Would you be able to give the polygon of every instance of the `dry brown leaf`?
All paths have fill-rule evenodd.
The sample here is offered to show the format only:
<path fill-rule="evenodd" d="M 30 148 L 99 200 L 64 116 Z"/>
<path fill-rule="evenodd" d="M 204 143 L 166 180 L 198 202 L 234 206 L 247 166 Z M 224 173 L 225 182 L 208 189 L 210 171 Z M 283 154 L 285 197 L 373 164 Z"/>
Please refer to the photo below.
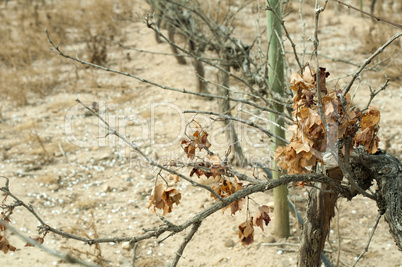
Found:
<path fill-rule="evenodd" d="M 252 217 L 250 221 L 248 221 L 244 222 L 238 226 L 239 230 L 239 237 L 241 242 L 243 246 L 253 243 L 254 239 L 254 230 L 252 221 Z"/>
<path fill-rule="evenodd" d="M 4 254 L 7 254 L 9 250 L 14 252 L 16 249 L 16 247 L 12 246 L 8 241 L 3 235 L 0 235 L 0 250 L 3 251 Z"/>
<path fill-rule="evenodd" d="M 149 202 L 147 207 L 150 208 L 153 204 L 153 212 L 156 212 L 156 208 L 159 209 L 163 209 L 164 204 L 162 198 L 163 188 L 163 184 L 158 184 L 158 185 L 154 187 L 153 192 L 150 197 Z"/>
<path fill-rule="evenodd" d="M 269 207 L 265 205 L 258 207 L 258 212 L 256 217 L 254 218 L 253 222 L 255 226 L 260 227 L 264 232 L 264 230 L 263 226 L 265 222 L 266 227 L 267 226 L 271 220 L 269 214 L 268 216 L 269 211 Z"/>
<path fill-rule="evenodd" d="M 3 210 L 0 214 L 0 218 L 4 221 L 8 223 L 11 221 L 8 216 L 6 218 L 6 215 L 4 211 Z M 4 231 L 8 228 L 5 225 L 1 224 L 0 225 L 0 231 Z"/>
<path fill-rule="evenodd" d="M 367 128 L 373 128 L 379 123 L 380 119 L 380 113 L 378 109 L 374 107 L 370 106 L 368 111 L 364 114 L 363 113 L 361 124 L 362 130 L 366 129 Z"/>
<path fill-rule="evenodd" d="M 173 208 L 173 204 L 177 204 L 176 205 L 180 204 L 181 194 L 177 189 L 170 187 L 172 188 L 165 188 L 164 190 L 164 185 L 162 184 L 158 184 L 154 189 L 149 201 L 148 206 L 149 209 L 153 204 L 153 212 L 156 212 L 156 209 L 160 209 L 163 210 L 163 215 L 164 215 L 171 212 Z"/>
<path fill-rule="evenodd" d="M 29 237 L 38 243 L 41 244 L 43 244 L 44 240 L 44 238 L 42 237 L 37 237 L 35 238 Z M 26 243 L 25 247 L 33 247 L 36 246 L 30 243 Z"/>

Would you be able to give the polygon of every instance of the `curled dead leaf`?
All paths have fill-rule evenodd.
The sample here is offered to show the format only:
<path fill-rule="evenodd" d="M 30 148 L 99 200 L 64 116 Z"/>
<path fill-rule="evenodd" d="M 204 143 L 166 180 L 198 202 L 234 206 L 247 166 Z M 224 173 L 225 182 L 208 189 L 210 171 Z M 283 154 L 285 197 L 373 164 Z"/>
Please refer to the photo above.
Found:
<path fill-rule="evenodd" d="M 254 239 L 254 230 L 252 221 L 252 217 L 250 221 L 248 221 L 244 222 L 238 226 L 239 230 L 239 238 L 243 246 L 248 245 L 253 243 Z"/>
<path fill-rule="evenodd" d="M 255 226 L 259 227 L 264 231 L 263 225 L 267 226 L 271 220 L 270 216 L 268 215 L 269 211 L 269 207 L 265 205 L 263 205 L 258 208 L 258 212 L 256 217 L 254 218 L 253 222 Z"/>
<path fill-rule="evenodd" d="M 12 246 L 8 241 L 5 236 L 1 235 L 0 236 L 0 250 L 3 251 L 4 254 L 7 254 L 8 252 L 9 251 L 13 251 L 13 253 L 16 249 L 16 247 Z"/>
<path fill-rule="evenodd" d="M 31 238 L 33 237 L 30 238 L 32 239 L 38 243 L 41 244 L 43 244 L 44 240 L 44 238 L 42 237 Z M 26 243 L 25 247 L 34 247 L 35 245 L 30 243 Z"/>
<path fill-rule="evenodd" d="M 177 189 L 171 187 L 169 188 L 164 188 L 164 184 L 157 184 L 159 185 L 155 186 L 153 192 L 150 197 L 149 202 L 147 207 L 149 208 L 153 205 L 153 212 L 156 212 L 156 209 L 160 209 L 163 210 L 163 215 L 172 212 L 173 206 L 173 204 L 177 204 L 176 205 L 180 204 L 181 194 Z"/>

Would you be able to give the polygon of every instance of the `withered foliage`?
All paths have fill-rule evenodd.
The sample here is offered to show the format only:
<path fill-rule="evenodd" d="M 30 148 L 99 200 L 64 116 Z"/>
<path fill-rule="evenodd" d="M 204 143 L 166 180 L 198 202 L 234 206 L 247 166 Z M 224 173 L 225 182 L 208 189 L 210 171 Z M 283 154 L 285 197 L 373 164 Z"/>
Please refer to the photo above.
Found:
<path fill-rule="evenodd" d="M 244 222 L 238 226 L 239 230 L 239 238 L 243 246 L 248 245 L 254 242 L 254 231 L 252 219 Z"/>
<path fill-rule="evenodd" d="M 329 134 L 326 130 L 320 116 L 318 104 L 316 72 L 306 65 L 301 73 L 294 73 L 291 78 L 290 87 L 295 93 L 293 100 L 293 116 L 295 124 L 288 128 L 293 134 L 289 144 L 286 146 L 277 148 L 274 154 L 274 158 L 278 161 L 278 166 L 290 174 L 296 174 L 309 173 L 309 167 L 315 166 L 319 162 L 323 163 L 323 153 L 327 151 L 331 146 L 337 144 L 338 141 L 347 138 L 352 138 L 352 142 L 354 146 L 363 145 L 369 153 L 373 153 L 377 152 L 379 139 L 377 133 L 379 128 L 380 114 L 377 108 L 371 107 L 367 111 L 363 113 L 357 108 L 352 108 L 350 95 L 342 96 L 342 91 L 338 91 L 333 89 L 327 90 L 325 81 L 329 74 L 324 68 L 320 68 L 321 73 L 320 78 L 321 100 L 323 113 L 328 126 Z M 352 149 L 351 146 L 345 149 Z"/>
<path fill-rule="evenodd" d="M 154 189 L 152 195 L 151 195 L 149 200 L 148 207 L 149 209 L 152 205 L 153 207 L 153 212 L 156 212 L 156 209 L 160 209 L 163 210 L 163 215 L 172 212 L 173 206 L 173 204 L 177 204 L 176 205 L 180 204 L 181 194 L 177 189 L 170 187 L 164 187 L 164 184 L 161 183 L 154 187 Z"/>
<path fill-rule="evenodd" d="M 264 232 L 264 227 L 263 229 L 264 223 L 266 227 L 267 226 L 271 220 L 270 216 L 268 215 L 269 211 L 269 207 L 265 205 L 258 207 L 258 212 L 256 217 L 254 218 L 253 222 L 255 226 L 260 227 Z"/>
<path fill-rule="evenodd" d="M 33 240 L 40 244 L 43 244 L 44 240 L 44 237 L 39 237 L 33 238 L 31 237 Z M 25 247 L 33 247 L 36 246 L 30 243 L 26 243 Z"/>
<path fill-rule="evenodd" d="M 13 251 L 13 253 L 16 249 L 16 247 L 12 246 L 8 241 L 5 236 L 4 236 L 0 234 L 0 250 L 3 251 L 4 254 L 7 254 L 8 252 L 9 251 Z"/>
<path fill-rule="evenodd" d="M 196 131 L 193 134 L 193 139 L 186 139 L 182 140 L 181 144 L 183 148 L 186 153 L 188 158 L 193 159 L 194 159 L 195 155 L 196 148 L 198 148 L 200 152 L 203 148 L 209 148 L 211 145 L 209 141 L 207 140 L 208 134 L 207 132 L 201 129 Z"/>

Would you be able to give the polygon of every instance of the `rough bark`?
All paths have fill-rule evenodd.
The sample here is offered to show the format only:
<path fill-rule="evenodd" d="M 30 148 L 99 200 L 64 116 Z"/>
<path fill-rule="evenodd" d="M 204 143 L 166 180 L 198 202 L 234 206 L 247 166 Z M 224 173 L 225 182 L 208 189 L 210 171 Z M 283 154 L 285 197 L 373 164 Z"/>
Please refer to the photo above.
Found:
<path fill-rule="evenodd" d="M 402 248 L 402 167 L 401 163 L 398 159 L 384 151 L 380 150 L 375 154 L 369 154 L 361 149 L 356 149 L 351 158 L 351 163 L 354 177 L 359 186 L 365 190 L 371 186 L 375 180 L 378 187 L 376 192 L 377 200 L 377 205 L 382 214 L 385 214 L 385 218 L 390 228 L 390 232 L 394 239 L 400 251 Z M 330 221 L 334 214 L 334 208 L 339 194 L 329 192 L 330 186 L 324 184 L 320 186 L 320 190 L 314 188 L 310 191 L 306 217 L 303 229 L 298 266 L 321 266 L 321 254 L 323 250 L 325 241 L 330 228 Z M 326 172 L 327 176 L 339 183 L 342 179 L 343 175 L 339 168 L 335 168 Z M 358 194 L 351 187 L 349 199 Z"/>
<path fill-rule="evenodd" d="M 335 205 L 338 197 L 338 193 L 328 193 L 332 188 L 326 184 L 321 184 L 320 189 L 313 188 L 309 193 L 309 198 L 307 210 L 307 216 L 303 225 L 303 230 L 298 266 L 321 266 L 321 255 L 324 248 L 326 238 L 330 229 L 330 222 L 335 214 Z M 338 169 L 328 171 L 327 175 L 338 183 L 342 180 L 342 174 Z"/>
<path fill-rule="evenodd" d="M 378 195 L 377 201 L 377 205 L 379 209 L 384 216 L 390 228 L 390 232 L 394 239 L 399 250 L 402 250 L 402 164 L 397 158 L 380 149 L 374 156 L 367 153 L 363 153 L 355 155 L 354 154 L 352 159 L 356 166 L 361 168 L 360 172 L 365 173 L 369 179 L 373 179 L 376 180 L 378 187 L 376 194 Z"/>

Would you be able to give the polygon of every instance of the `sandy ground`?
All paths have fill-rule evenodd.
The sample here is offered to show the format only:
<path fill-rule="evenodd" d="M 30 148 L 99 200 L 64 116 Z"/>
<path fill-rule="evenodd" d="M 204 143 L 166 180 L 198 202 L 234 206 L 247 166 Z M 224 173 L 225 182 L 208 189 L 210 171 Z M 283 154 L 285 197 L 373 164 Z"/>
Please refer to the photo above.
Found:
<path fill-rule="evenodd" d="M 38 68 L 55 68 L 60 74 L 59 83 L 51 94 L 41 97 L 28 91 L 28 105 L 17 107 L 11 100 L 1 100 L 0 133 L 0 174 L 9 178 L 12 193 L 33 206 L 38 214 L 50 225 L 73 234 L 90 237 L 136 236 L 162 224 L 159 218 L 146 207 L 158 170 L 148 165 L 140 156 L 114 137 L 103 138 L 105 131 L 101 122 L 86 113 L 74 100 L 78 98 L 87 103 L 96 102 L 105 118 L 130 140 L 134 140 L 148 156 L 163 163 L 171 159 L 184 159 L 185 155 L 180 146 L 186 122 L 194 116 L 181 114 L 183 110 L 194 109 L 218 111 L 217 103 L 194 96 L 163 90 L 129 78 L 85 68 L 63 58 L 62 65 L 38 61 Z M 291 237 L 286 240 L 276 238 L 272 233 L 275 220 L 271 212 L 272 222 L 263 232 L 257 228 L 255 232 L 255 243 L 244 248 L 238 240 L 237 226 L 246 219 L 246 211 L 232 217 L 228 211 L 214 214 L 205 220 L 184 253 L 179 266 L 296 266 L 301 227 L 291 215 Z M 340 249 L 339 266 L 351 266 L 366 244 L 377 214 L 376 204 L 364 197 L 357 197 L 350 202 L 339 200 L 337 215 L 333 221 L 326 248 L 326 256 L 335 264 Z M 109 56 L 108 66 L 166 85 L 196 91 L 196 83 L 193 66 L 177 64 L 173 57 L 125 50 L 112 45 Z M 357 63 L 362 62 L 367 55 L 358 54 L 362 41 L 357 33 L 370 25 L 367 20 L 350 12 L 336 13 L 330 9 L 323 14 L 320 37 L 321 53 L 332 57 L 347 59 Z M 382 147 L 401 159 L 402 152 L 400 104 L 402 100 L 402 80 L 393 79 L 391 85 L 373 101 L 372 105 L 380 108 L 382 118 L 380 134 Z M 43 245 L 59 250 L 74 253 L 84 259 L 102 258 L 106 266 L 128 266 L 131 260 L 132 248 L 126 244 L 102 244 L 99 249 L 49 233 Z M 382 218 L 368 250 L 357 266 L 402 266 L 402 257 L 389 233 L 388 225 Z M 188 230 L 157 243 L 167 235 L 140 242 L 136 250 L 136 266 L 168 266 Z M 7 231 L 6 236 L 18 250 L 0 255 L 0 266 L 70 266 L 36 248 L 26 248 L 19 238 Z M 176 186 L 182 191 L 182 203 L 165 217 L 178 225 L 213 203 L 209 193 L 183 181 Z M 168 45 L 155 43 L 153 33 L 139 19 L 124 30 L 126 44 L 150 51 L 165 53 L 170 51 Z M 265 146 L 256 140 L 263 138 L 260 132 L 239 125 L 246 154 L 265 163 L 268 159 Z M 358 67 L 321 58 L 321 66 L 325 66 L 333 78 L 331 86 L 344 86 L 350 78 L 334 79 L 355 71 Z M 25 209 L 17 208 L 11 218 L 14 226 L 26 235 L 36 236 L 38 222 Z M 366 72 L 354 102 L 364 107 L 369 95 L 369 85 L 378 89 L 384 82 L 383 73 Z M 196 117 L 211 133 L 213 149 L 222 156 L 227 147 L 224 135 L 219 130 L 220 122 L 215 122 L 206 117 Z M 255 21 L 257 14 L 246 8 L 240 24 L 246 39 L 256 33 Z M 305 189 L 290 187 L 290 197 L 303 215 L 307 202 Z M 298 14 L 296 9 L 287 19 L 289 30 L 296 43 L 302 39 L 297 29 Z M 272 192 L 254 195 L 252 200 L 272 207 Z M 262 172 L 244 167 L 243 172 L 263 179 Z M 306 17 L 308 36 L 312 34 L 312 16 Z M 135 10 L 144 15 L 149 7 L 137 5 Z M 74 55 L 77 48 L 68 46 L 65 51 Z M 210 184 L 208 179 L 200 179 L 201 183 Z M 207 75 L 212 74 L 213 70 L 207 67 Z M 257 207 L 250 203 L 251 211 Z M 296 71 L 295 66 L 291 64 L 292 71 Z M 241 107 L 253 112 L 249 107 Z M 240 114 L 246 118 L 251 115 Z"/>

